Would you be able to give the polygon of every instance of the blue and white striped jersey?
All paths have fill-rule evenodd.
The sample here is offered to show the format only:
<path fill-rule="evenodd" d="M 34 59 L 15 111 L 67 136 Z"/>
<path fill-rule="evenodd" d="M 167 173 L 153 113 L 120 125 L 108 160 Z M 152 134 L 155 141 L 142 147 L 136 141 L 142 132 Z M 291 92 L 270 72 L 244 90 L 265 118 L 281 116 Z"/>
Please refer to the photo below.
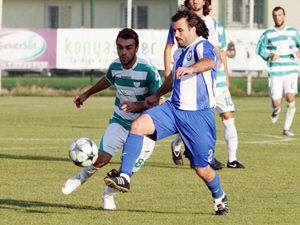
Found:
<path fill-rule="evenodd" d="M 215 100 L 213 90 L 216 77 L 217 62 L 214 47 L 211 43 L 202 37 L 198 37 L 197 40 L 185 48 L 179 48 L 175 51 L 174 56 L 174 66 L 172 70 L 173 81 L 173 91 L 170 100 L 175 107 L 182 110 L 192 111 L 201 110 L 207 108 L 211 108 L 215 107 Z M 196 73 L 189 75 L 182 76 L 181 79 L 176 79 L 175 74 L 176 70 L 180 67 L 187 67 L 196 63 L 203 58 L 208 58 L 214 60 L 215 64 L 214 69 L 201 73 Z"/>

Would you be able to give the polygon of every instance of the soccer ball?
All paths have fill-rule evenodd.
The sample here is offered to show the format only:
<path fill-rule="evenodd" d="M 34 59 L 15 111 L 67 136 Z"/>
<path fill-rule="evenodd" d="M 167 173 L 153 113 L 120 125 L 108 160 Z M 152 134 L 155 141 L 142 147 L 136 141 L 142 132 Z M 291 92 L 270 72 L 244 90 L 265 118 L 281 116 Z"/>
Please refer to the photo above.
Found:
<path fill-rule="evenodd" d="M 69 157 L 72 162 L 77 166 L 84 167 L 91 165 L 95 163 L 98 157 L 98 150 L 97 146 L 91 139 L 87 138 L 80 138 L 72 142 L 72 143 L 69 148 Z"/>

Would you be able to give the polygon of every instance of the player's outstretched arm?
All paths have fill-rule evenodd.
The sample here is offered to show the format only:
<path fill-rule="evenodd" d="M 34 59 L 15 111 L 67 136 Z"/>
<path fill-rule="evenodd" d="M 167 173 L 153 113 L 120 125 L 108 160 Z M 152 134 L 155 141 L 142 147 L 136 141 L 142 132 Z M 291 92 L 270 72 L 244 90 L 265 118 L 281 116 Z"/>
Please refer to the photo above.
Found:
<path fill-rule="evenodd" d="M 162 103 L 161 97 L 171 91 L 173 86 L 173 79 L 171 75 L 167 77 L 166 77 L 164 82 L 160 88 L 153 94 L 150 96 L 146 98 L 145 103 L 148 108 L 149 106 L 149 108 Z"/>
<path fill-rule="evenodd" d="M 86 101 L 90 96 L 107 88 L 112 85 L 111 84 L 104 75 L 98 82 L 86 91 L 78 96 L 75 97 L 73 101 L 78 109 L 79 108 L 80 108 L 84 101 Z"/>

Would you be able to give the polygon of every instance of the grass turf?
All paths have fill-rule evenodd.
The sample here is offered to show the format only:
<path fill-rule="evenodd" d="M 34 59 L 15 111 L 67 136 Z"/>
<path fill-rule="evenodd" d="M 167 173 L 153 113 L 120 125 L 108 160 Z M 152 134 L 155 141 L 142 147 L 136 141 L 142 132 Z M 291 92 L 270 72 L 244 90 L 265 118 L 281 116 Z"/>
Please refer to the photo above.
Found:
<path fill-rule="evenodd" d="M 117 194 L 116 199 L 118 210 L 113 213 L 101 210 L 101 194 L 105 187 L 103 178 L 110 169 L 119 167 L 120 153 L 113 158 L 111 164 L 103 168 L 89 181 L 69 196 L 64 196 L 59 189 L 67 178 L 77 173 L 80 169 L 72 164 L 68 158 L 68 146 L 77 137 L 91 137 L 96 143 L 106 127 L 113 105 L 113 98 L 94 97 L 88 100 L 82 109 L 76 109 L 70 97 L 0 97 L 0 224 L 18 225 L 23 224 L 37 225 L 56 224 L 68 225 L 85 224 L 118 224 L 127 225 L 144 224 L 167 225 L 182 224 L 263 225 L 284 224 L 291 225 L 300 223 L 299 205 L 300 199 L 299 151 L 300 119 L 296 113 L 293 129 L 298 136 L 291 138 L 281 135 L 284 115 L 283 111 L 277 124 L 271 124 L 269 116 L 271 112 L 269 99 L 264 97 L 234 98 L 236 109 L 235 117 L 239 136 L 239 146 L 238 157 L 246 166 L 246 170 L 223 169 L 220 173 L 222 185 L 229 198 L 230 214 L 224 217 L 214 216 L 212 200 L 209 192 L 204 184 L 189 167 L 187 159 L 183 167 L 173 165 L 170 152 L 171 137 L 158 142 L 154 153 L 146 164 L 132 179 L 131 191 L 126 194 Z M 216 156 L 221 161 L 226 162 L 226 152 L 223 137 L 223 126 L 217 117 L 217 135 Z"/>

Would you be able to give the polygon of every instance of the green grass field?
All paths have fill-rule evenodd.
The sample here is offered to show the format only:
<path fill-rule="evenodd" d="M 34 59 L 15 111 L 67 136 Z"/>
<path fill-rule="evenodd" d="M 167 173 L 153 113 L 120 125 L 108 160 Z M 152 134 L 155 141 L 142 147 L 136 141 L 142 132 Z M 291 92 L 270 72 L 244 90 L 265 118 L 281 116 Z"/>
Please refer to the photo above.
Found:
<path fill-rule="evenodd" d="M 182 168 L 172 164 L 169 145 L 172 137 L 158 142 L 154 154 L 146 164 L 132 179 L 130 192 L 126 194 L 119 194 L 116 198 L 118 210 L 113 213 L 101 210 L 101 194 L 105 187 L 103 178 L 110 169 L 119 167 L 120 153 L 114 157 L 111 164 L 101 170 L 89 181 L 69 196 L 64 196 L 60 190 L 61 186 L 68 177 L 77 173 L 79 169 L 68 160 L 68 145 L 77 137 L 89 137 L 97 142 L 104 130 L 112 110 L 113 98 L 92 97 L 82 109 L 76 109 L 72 102 L 73 97 L 0 97 L 0 225 L 75 225 L 79 224 L 162 225 L 188 225 L 192 224 L 215 225 L 300 225 L 299 203 L 300 199 L 299 145 L 300 127 L 300 115 L 296 114 L 293 129 L 298 136 L 291 138 L 281 135 L 284 115 L 283 111 L 277 124 L 271 125 L 269 117 L 271 112 L 269 99 L 264 97 L 234 98 L 237 111 L 235 115 L 239 138 L 239 159 L 248 167 L 244 170 L 223 169 L 220 173 L 223 187 L 229 197 L 230 215 L 223 217 L 214 216 L 212 200 L 209 192 L 206 187 L 188 166 L 188 160 Z M 217 117 L 217 131 L 218 137 L 216 149 L 217 159 L 226 162 L 226 152 L 223 137 L 223 126 Z"/>

